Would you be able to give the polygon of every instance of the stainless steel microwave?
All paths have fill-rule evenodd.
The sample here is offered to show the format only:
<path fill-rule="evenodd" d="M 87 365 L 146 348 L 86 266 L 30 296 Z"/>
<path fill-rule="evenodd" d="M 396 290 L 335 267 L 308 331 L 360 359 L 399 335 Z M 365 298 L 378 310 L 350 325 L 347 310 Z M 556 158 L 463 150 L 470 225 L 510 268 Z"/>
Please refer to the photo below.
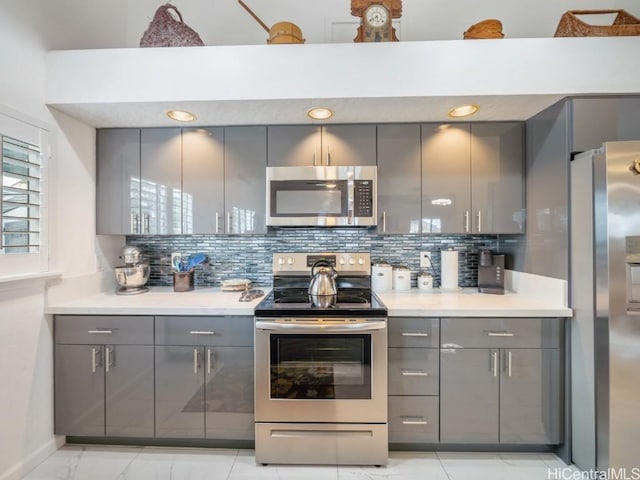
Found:
<path fill-rule="evenodd" d="M 377 194 L 377 166 L 309 166 L 307 167 L 267 167 L 266 205 L 267 226 L 375 226 L 377 222 L 376 198 Z"/>

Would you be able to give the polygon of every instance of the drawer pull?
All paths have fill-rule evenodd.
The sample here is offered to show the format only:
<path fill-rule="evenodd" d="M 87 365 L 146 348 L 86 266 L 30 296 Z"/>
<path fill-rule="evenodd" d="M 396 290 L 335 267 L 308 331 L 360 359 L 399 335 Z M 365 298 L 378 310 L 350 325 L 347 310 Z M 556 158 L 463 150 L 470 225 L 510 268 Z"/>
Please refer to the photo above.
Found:
<path fill-rule="evenodd" d="M 403 376 L 426 376 L 430 375 L 426 372 L 422 371 L 417 371 L 403 370 L 402 373 Z"/>
<path fill-rule="evenodd" d="M 113 330 L 100 329 L 97 329 L 93 330 L 89 330 L 88 333 L 91 334 L 112 334 L 113 332 Z"/>
<path fill-rule="evenodd" d="M 428 423 L 427 421 L 423 420 L 402 420 L 402 424 L 405 425 L 427 425 Z"/>
<path fill-rule="evenodd" d="M 488 332 L 487 335 L 491 337 L 514 337 L 514 335 L 513 333 L 505 332 Z"/>
<path fill-rule="evenodd" d="M 406 332 L 402 332 L 401 336 L 412 337 L 427 337 L 430 335 L 427 333 L 416 333 Z"/>
<path fill-rule="evenodd" d="M 189 333 L 192 335 L 215 335 L 215 331 L 210 330 L 208 331 L 190 331 Z"/>

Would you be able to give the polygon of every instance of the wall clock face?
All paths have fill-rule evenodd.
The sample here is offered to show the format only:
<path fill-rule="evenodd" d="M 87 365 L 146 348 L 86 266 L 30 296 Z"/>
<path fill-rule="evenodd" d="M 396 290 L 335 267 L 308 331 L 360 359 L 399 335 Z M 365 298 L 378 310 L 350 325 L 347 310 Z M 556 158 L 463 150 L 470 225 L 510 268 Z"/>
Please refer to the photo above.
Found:
<path fill-rule="evenodd" d="M 389 20 L 389 13 L 387 9 L 381 5 L 377 4 L 373 4 L 367 8 L 364 18 L 366 23 L 371 27 L 378 28 L 383 26 L 387 24 Z"/>

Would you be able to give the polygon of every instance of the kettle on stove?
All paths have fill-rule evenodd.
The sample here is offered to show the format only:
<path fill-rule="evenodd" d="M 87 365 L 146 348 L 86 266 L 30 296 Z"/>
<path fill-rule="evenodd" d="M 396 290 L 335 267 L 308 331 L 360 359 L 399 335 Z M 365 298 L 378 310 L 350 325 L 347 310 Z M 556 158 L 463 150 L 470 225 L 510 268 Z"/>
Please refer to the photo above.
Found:
<path fill-rule="evenodd" d="M 336 279 L 338 275 L 330 262 L 321 258 L 315 262 L 312 267 L 311 272 L 312 277 L 309 285 L 308 292 L 309 298 L 312 306 L 323 308 L 330 307 L 336 303 L 337 295 Z"/>

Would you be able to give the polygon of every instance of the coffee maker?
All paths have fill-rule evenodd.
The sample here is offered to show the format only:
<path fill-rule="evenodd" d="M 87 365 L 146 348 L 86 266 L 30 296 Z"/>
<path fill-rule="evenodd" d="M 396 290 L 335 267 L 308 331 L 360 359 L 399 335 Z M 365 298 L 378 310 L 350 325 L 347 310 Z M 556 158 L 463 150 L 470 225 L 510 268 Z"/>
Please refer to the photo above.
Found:
<path fill-rule="evenodd" d="M 504 294 L 504 275 L 505 255 L 501 254 L 495 254 L 490 250 L 481 250 L 479 256 L 478 279 L 478 289 L 480 293 L 500 294 Z"/>

